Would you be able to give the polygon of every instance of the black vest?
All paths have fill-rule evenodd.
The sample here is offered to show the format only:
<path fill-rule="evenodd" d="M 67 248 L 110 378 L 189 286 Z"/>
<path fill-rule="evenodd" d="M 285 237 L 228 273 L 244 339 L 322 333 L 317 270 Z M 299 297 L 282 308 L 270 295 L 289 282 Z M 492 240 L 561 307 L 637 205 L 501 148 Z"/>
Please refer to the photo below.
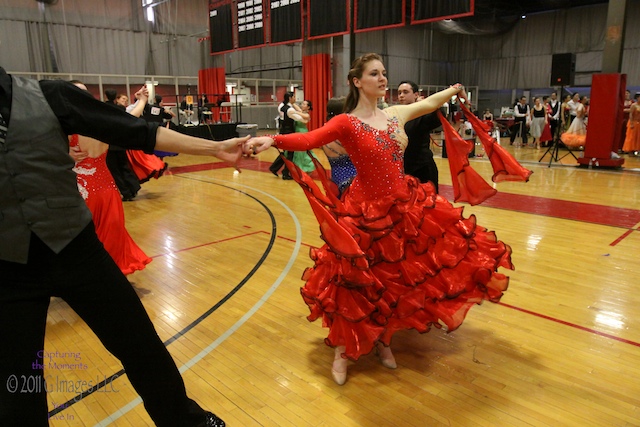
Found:
<path fill-rule="evenodd" d="M 69 155 L 69 145 L 68 138 L 46 100 L 36 80 L 12 76 L 12 97 L 11 118 L 5 143 L 0 146 L 0 259 L 13 262 L 27 263 L 30 239 L 32 231 L 57 254 L 91 222 L 91 214 L 78 190 L 76 176 L 72 170 L 74 162 Z"/>
<path fill-rule="evenodd" d="M 515 106 L 520 114 L 526 114 L 528 111 L 528 106 L 527 104 L 523 105 L 522 104 L 518 102 Z M 517 121 L 526 121 L 526 116 L 522 116 L 524 117 L 515 117 L 514 120 Z"/>
<path fill-rule="evenodd" d="M 288 108 L 293 108 L 286 104 L 281 107 L 280 111 L 282 112 L 284 117 L 280 121 L 280 127 L 279 134 L 289 134 L 295 132 L 295 124 L 294 120 L 287 115 Z"/>

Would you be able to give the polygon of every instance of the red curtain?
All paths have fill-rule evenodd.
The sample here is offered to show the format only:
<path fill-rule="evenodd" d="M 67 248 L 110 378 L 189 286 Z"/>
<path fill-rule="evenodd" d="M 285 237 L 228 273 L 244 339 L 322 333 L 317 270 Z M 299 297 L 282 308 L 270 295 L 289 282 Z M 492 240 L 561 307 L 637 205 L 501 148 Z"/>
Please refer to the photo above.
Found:
<path fill-rule="evenodd" d="M 226 93 L 226 80 L 224 67 L 220 67 L 216 68 L 201 69 L 198 73 L 200 93 L 206 94 L 210 103 L 215 103 L 229 101 L 228 96 Z M 215 123 L 221 121 L 221 111 L 231 107 L 223 107 L 221 108 L 212 108 L 212 119 Z M 229 111 L 226 112 L 228 115 Z"/>
<path fill-rule="evenodd" d="M 302 57 L 303 80 L 304 97 L 312 103 L 311 119 L 308 125 L 309 131 L 320 127 L 324 124 L 326 116 L 326 108 L 328 100 L 333 96 L 331 77 L 331 62 L 329 54 L 324 53 L 305 56 Z"/>

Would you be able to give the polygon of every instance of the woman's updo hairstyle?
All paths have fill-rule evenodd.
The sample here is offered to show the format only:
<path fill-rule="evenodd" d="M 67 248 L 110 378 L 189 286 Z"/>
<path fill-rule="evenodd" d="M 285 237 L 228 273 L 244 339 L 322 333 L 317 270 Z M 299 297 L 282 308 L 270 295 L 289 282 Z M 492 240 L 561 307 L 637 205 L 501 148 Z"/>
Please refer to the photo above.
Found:
<path fill-rule="evenodd" d="M 344 107 L 344 112 L 348 113 L 354 110 L 358 103 L 359 99 L 359 92 L 353 81 L 354 77 L 360 79 L 362 76 L 365 68 L 368 63 L 375 60 L 382 62 L 381 56 L 375 53 L 368 53 L 359 57 L 353 61 L 351 68 L 348 74 L 349 93 L 347 95 Z"/>

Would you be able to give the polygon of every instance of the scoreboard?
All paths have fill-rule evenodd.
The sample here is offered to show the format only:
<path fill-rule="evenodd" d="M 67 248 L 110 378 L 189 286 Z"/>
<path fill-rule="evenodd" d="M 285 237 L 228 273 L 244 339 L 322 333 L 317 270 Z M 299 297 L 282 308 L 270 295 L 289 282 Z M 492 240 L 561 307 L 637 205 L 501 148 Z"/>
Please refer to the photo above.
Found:
<path fill-rule="evenodd" d="M 218 54 L 240 49 L 259 47 L 263 45 L 300 42 L 306 38 L 310 40 L 347 34 L 405 26 L 409 15 L 411 25 L 474 15 L 475 0 L 209 0 L 209 18 L 210 54 Z"/>
<path fill-rule="evenodd" d="M 315 39 L 346 34 L 350 32 L 350 12 L 348 0 L 307 0 L 307 29 L 308 39 Z"/>
<path fill-rule="evenodd" d="M 266 44 L 265 27 L 265 12 L 263 0 L 244 0 L 236 2 L 237 18 L 237 37 L 239 49 L 250 47 L 256 47 Z"/>
<path fill-rule="evenodd" d="M 298 42 L 303 40 L 302 15 L 302 5 L 301 0 L 270 0 L 270 14 L 269 18 L 270 26 L 270 43 L 273 44 Z"/>
<path fill-rule="evenodd" d="M 210 39 L 210 53 L 214 54 L 234 50 L 233 33 L 232 4 L 232 0 L 209 0 L 209 17 Z"/>
<path fill-rule="evenodd" d="M 354 32 L 359 32 L 384 29 L 402 26 L 405 26 L 405 11 L 406 5 L 405 0 L 354 0 L 355 15 Z"/>

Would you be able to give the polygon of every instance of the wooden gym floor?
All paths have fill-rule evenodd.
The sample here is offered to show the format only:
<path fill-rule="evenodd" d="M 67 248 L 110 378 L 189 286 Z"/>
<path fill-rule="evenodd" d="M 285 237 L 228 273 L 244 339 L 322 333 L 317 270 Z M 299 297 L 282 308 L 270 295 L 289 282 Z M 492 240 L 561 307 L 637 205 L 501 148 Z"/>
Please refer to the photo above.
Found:
<path fill-rule="evenodd" d="M 330 377 L 333 351 L 322 342 L 327 333 L 320 322 L 307 322 L 308 311 L 299 294 L 302 271 L 309 265 L 308 248 L 322 245 L 316 221 L 297 183 L 275 178 L 267 169 L 276 153 L 274 149 L 243 161 L 241 174 L 214 159 L 183 155 L 167 158 L 171 174 L 145 184 L 137 200 L 125 203 L 127 227 L 136 242 L 155 260 L 144 270 L 129 276 L 163 340 L 179 366 L 191 397 L 223 418 L 230 427 L 269 426 L 640 426 L 640 193 L 640 159 L 627 156 L 623 170 L 579 169 L 570 155 L 557 162 L 537 161 L 546 150 L 512 147 L 505 138 L 502 143 L 534 172 L 529 183 L 499 183 L 499 194 L 479 207 L 465 206 L 465 216 L 475 212 L 479 221 L 512 246 L 515 271 L 511 272 L 510 287 L 500 303 L 473 307 L 461 329 L 449 334 L 437 329 L 423 335 L 413 332 L 398 333 L 392 342 L 399 369 L 386 370 L 372 353 L 349 365 L 348 383 L 338 387 Z M 63 301 L 54 298 L 50 306 L 45 351 L 59 353 L 53 361 L 59 364 L 83 363 L 84 369 L 47 369 L 51 426 L 146 426 L 152 424 L 117 360 L 106 351 L 80 318 Z M 443 196 L 452 199 L 451 180 L 446 159 L 435 149 Z M 479 157 L 471 163 L 487 180 L 491 175 L 489 161 Z M 96 392 L 86 394 L 89 382 L 104 384 Z"/>

